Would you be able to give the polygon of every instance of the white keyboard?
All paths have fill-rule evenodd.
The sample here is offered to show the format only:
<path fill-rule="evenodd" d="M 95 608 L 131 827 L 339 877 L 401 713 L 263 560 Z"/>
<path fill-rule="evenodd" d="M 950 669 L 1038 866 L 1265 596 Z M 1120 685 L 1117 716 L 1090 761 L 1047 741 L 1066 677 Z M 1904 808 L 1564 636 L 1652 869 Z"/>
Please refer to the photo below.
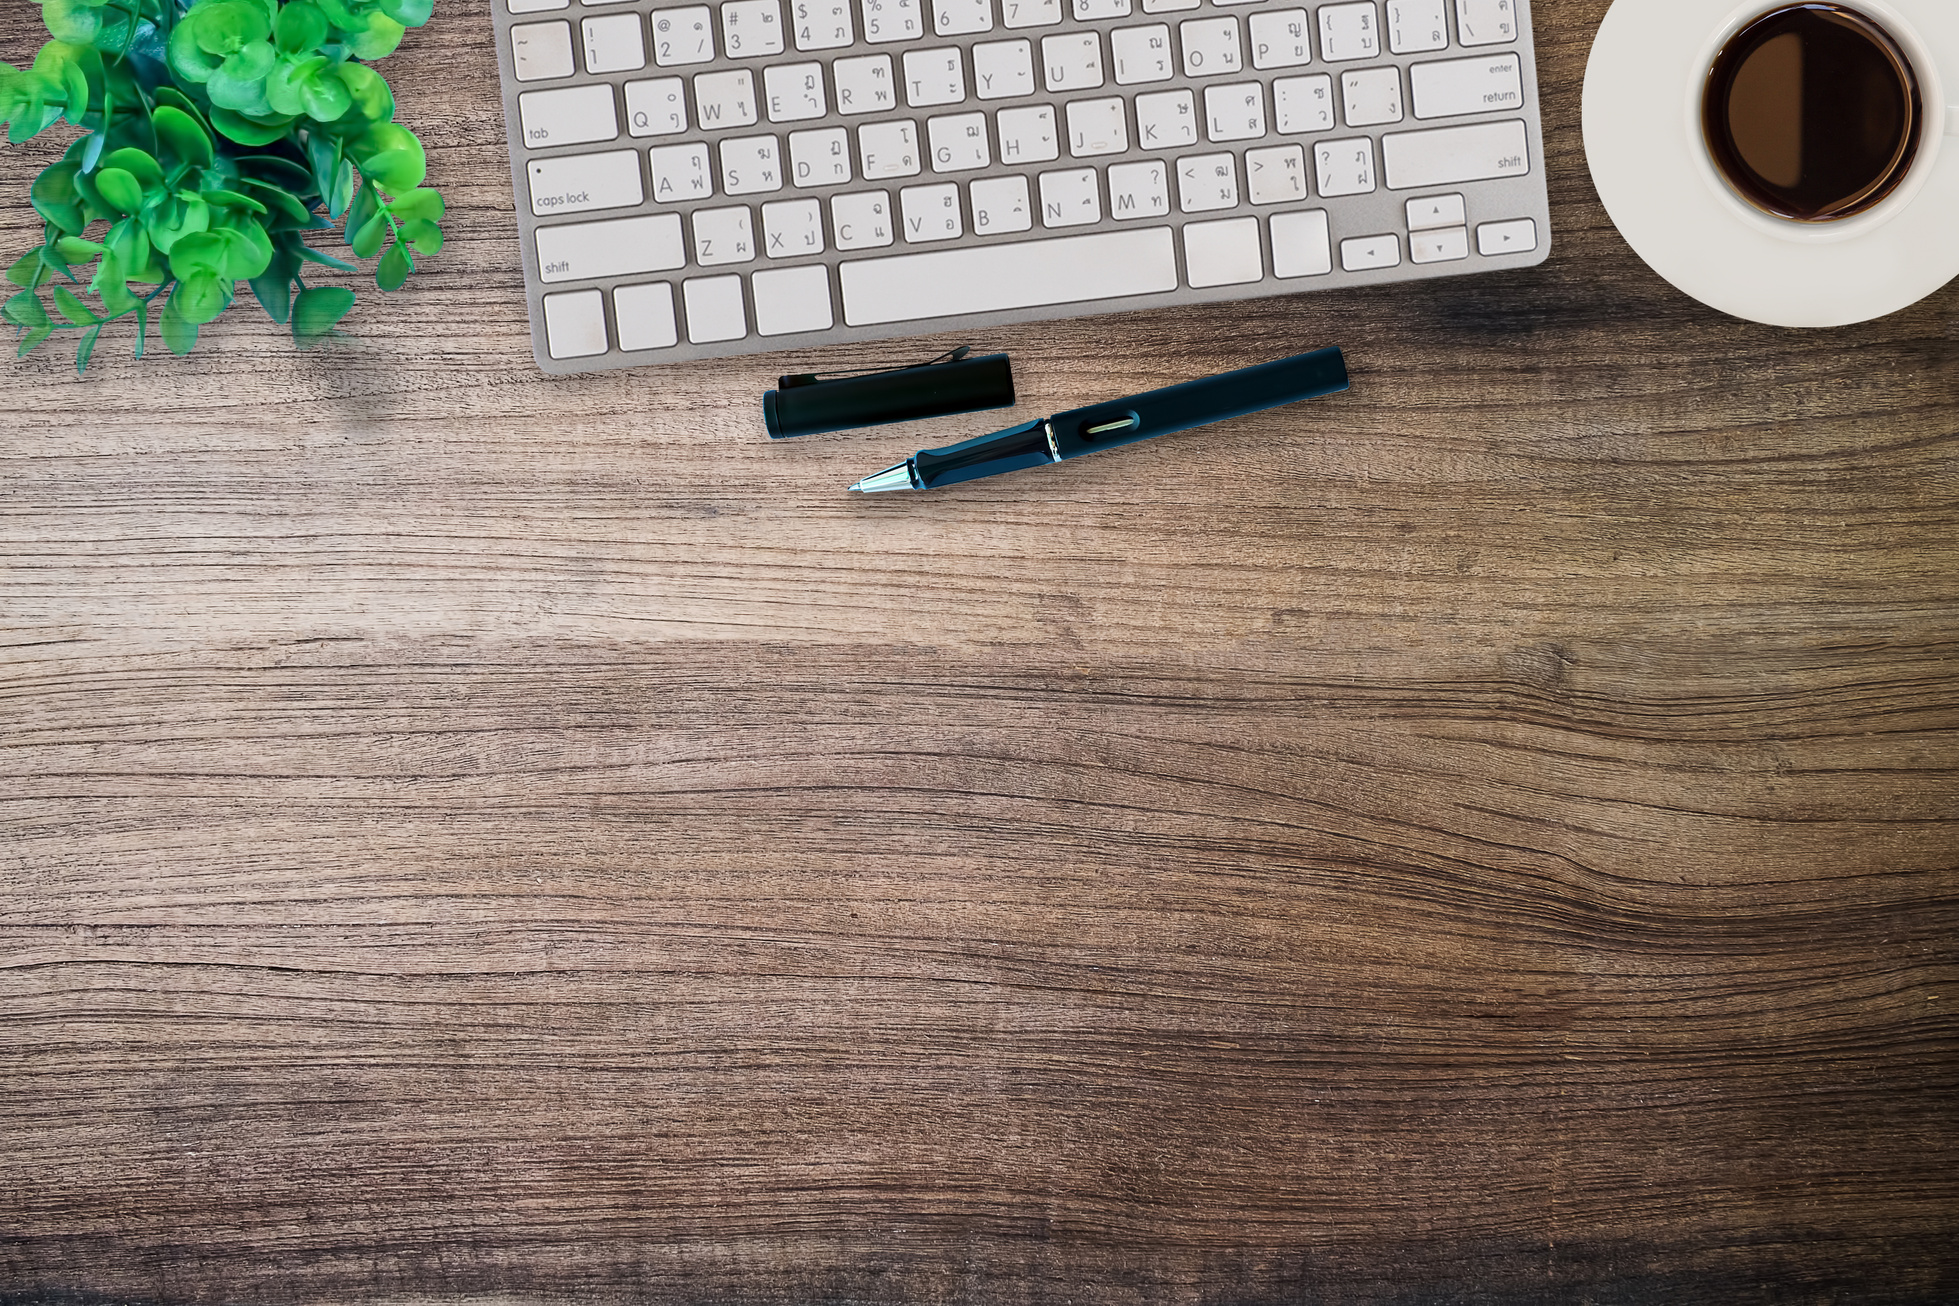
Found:
<path fill-rule="evenodd" d="M 493 0 L 535 354 L 545 372 L 561 374 L 1166 305 L 1242 298 L 1525 266 L 1545 258 L 1550 240 L 1530 17 L 1526 0 L 885 0 Z"/>

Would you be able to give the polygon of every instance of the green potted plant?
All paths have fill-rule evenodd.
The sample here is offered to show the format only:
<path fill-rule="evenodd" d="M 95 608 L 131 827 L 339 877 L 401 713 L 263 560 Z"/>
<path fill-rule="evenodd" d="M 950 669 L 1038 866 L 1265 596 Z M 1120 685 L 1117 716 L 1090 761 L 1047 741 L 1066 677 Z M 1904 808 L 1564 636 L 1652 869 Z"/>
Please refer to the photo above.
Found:
<path fill-rule="evenodd" d="M 308 263 L 354 271 L 356 266 L 310 247 L 306 235 L 340 225 L 356 258 L 378 258 L 373 277 L 384 292 L 398 289 L 415 268 L 414 258 L 441 250 L 443 202 L 424 182 L 425 151 L 413 132 L 394 122 L 394 95 L 370 63 L 394 51 L 406 29 L 427 22 L 430 0 L 44 0 L 42 17 L 51 37 L 27 70 L 0 64 L 0 118 L 17 144 L 65 120 L 84 132 L 31 186 L 31 202 L 44 221 L 44 242 L 15 261 L 5 274 L 18 289 L 0 310 L 20 334 L 21 357 L 61 330 L 78 332 L 77 368 L 85 369 L 105 325 L 133 317 L 138 358 L 154 325 L 172 353 L 189 353 L 202 326 L 221 315 L 244 280 L 267 313 L 304 345 L 331 333 L 355 300 L 345 287 L 306 285 Z"/>

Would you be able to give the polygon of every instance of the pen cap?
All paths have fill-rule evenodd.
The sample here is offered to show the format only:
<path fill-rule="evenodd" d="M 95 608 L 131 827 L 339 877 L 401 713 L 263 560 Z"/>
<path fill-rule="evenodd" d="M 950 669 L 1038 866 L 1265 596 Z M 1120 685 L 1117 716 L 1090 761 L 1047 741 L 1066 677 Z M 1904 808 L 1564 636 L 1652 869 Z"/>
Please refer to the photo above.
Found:
<path fill-rule="evenodd" d="M 957 359 L 868 374 L 830 379 L 784 376 L 779 389 L 766 392 L 763 399 L 764 420 L 771 438 L 783 438 L 1012 406 L 1015 398 L 1008 356 L 1004 353 Z"/>

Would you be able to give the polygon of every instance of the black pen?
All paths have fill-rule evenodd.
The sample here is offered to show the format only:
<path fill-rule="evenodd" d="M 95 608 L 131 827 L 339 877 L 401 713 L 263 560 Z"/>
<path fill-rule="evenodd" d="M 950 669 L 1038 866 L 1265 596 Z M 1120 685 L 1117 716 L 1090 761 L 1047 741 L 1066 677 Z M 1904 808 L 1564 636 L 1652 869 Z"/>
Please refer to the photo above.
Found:
<path fill-rule="evenodd" d="M 906 461 L 866 477 L 849 488 L 860 493 L 931 488 L 1046 464 L 1347 389 L 1349 381 L 1340 349 L 1327 348 L 1058 414 L 941 449 L 919 451 Z"/>

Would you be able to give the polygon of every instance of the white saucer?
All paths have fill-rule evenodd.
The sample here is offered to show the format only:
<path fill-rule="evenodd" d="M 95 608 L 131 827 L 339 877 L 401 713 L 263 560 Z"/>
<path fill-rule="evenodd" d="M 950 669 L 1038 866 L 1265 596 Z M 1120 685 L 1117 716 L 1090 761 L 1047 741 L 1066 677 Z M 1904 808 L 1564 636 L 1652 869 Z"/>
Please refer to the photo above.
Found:
<path fill-rule="evenodd" d="M 1747 21 L 1775 6 L 1774 0 L 1751 0 L 1731 10 L 1700 0 L 1615 0 L 1594 41 L 1584 86 L 1583 134 L 1591 174 L 1608 213 L 1629 244 L 1661 276 L 1692 298 L 1734 316 L 1785 327 L 1828 327 L 1873 319 L 1909 306 L 1959 275 L 1959 0 L 1841 0 L 1882 24 L 1903 45 L 1920 79 L 1927 125 L 1920 160 L 1901 189 L 1868 213 L 1835 223 L 1799 224 L 1774 219 L 1744 203 L 1715 172 L 1702 143 L 1700 109 L 1705 73 L 1725 39 Z"/>

